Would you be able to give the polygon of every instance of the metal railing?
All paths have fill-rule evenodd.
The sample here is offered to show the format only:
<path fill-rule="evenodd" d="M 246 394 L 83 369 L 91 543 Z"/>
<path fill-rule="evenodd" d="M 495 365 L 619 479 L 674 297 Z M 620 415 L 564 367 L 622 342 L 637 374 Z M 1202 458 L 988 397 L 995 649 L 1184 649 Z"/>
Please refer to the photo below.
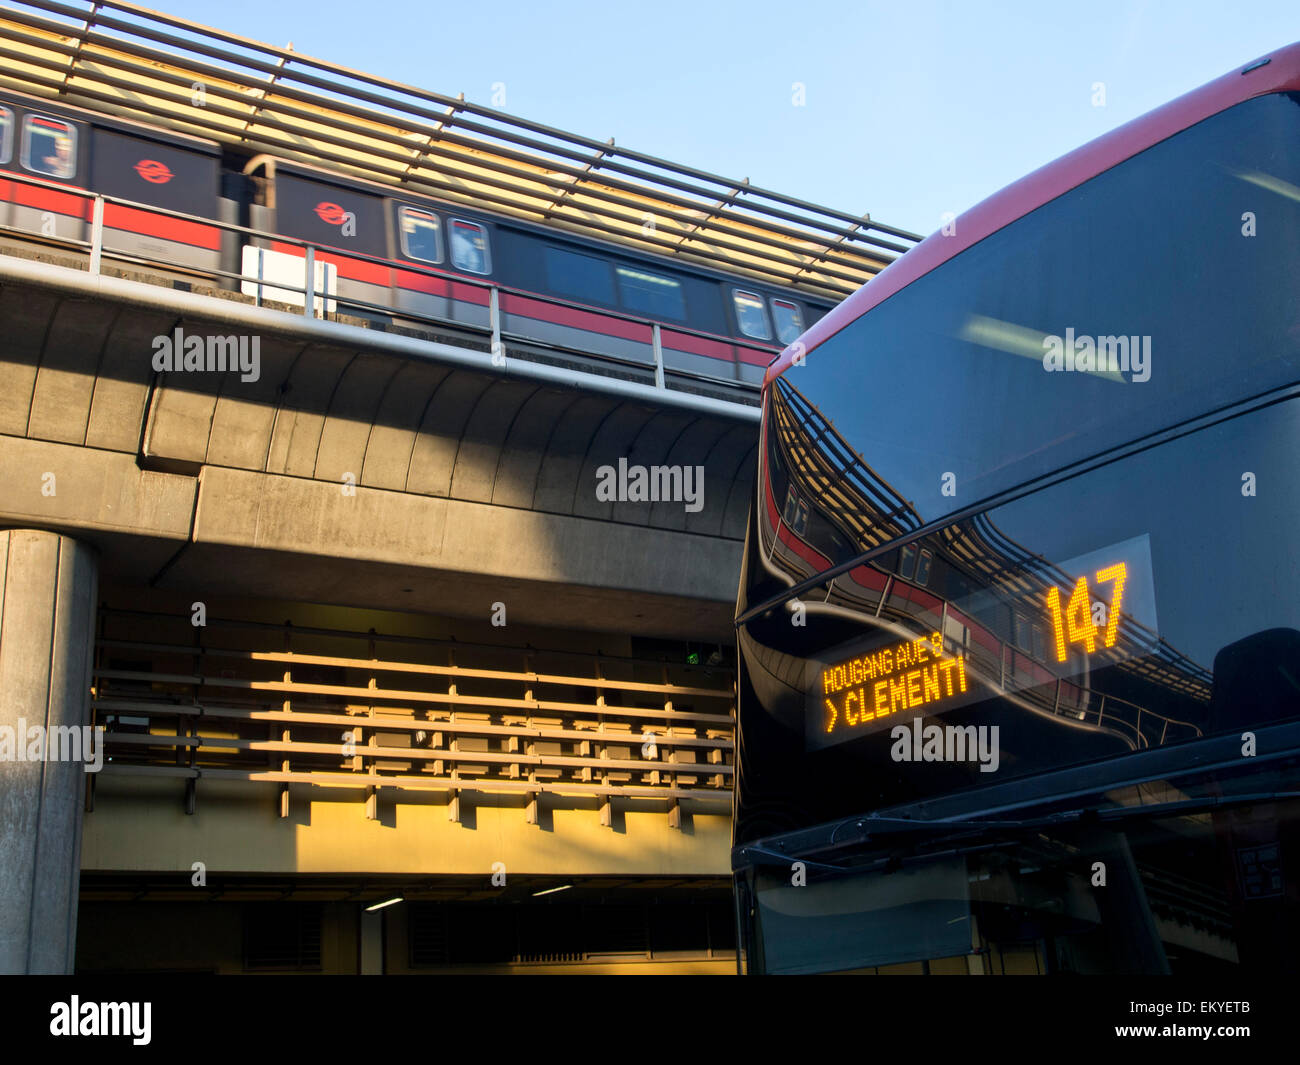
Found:
<path fill-rule="evenodd" d="M 254 282 L 253 304 L 263 306 L 263 287 L 292 293 L 303 298 L 303 317 L 314 318 L 316 300 L 392 318 L 487 337 L 493 354 L 506 354 L 505 341 L 518 345 L 581 357 L 595 363 L 652 373 L 655 388 L 671 391 L 674 381 L 695 381 L 740 394 L 728 397 L 745 406 L 757 406 L 761 384 L 732 377 L 718 377 L 664 365 L 662 330 L 760 353 L 770 361 L 780 352 L 777 348 L 674 324 L 665 327 L 656 320 L 439 270 L 419 263 L 401 261 L 187 213 L 6 171 L 0 180 L 55 190 L 90 202 L 90 239 L 39 234 L 21 227 L 0 224 L 0 232 L 42 244 L 53 244 L 86 250 L 91 275 L 101 274 L 104 260 L 236 283 Z M 165 259 L 105 247 L 105 206 L 109 204 L 208 227 L 248 238 L 292 246 L 303 251 L 303 284 L 263 278 L 260 259 L 256 276 L 215 267 L 191 267 Z M 485 328 L 474 323 L 317 290 L 315 270 L 321 252 L 347 260 L 368 263 L 478 289 L 487 293 L 489 322 Z M 570 347 L 545 339 L 502 329 L 501 294 L 574 309 L 645 328 L 650 361 L 643 362 L 606 353 Z"/>
<path fill-rule="evenodd" d="M 607 826 L 613 797 L 664 800 L 671 826 L 680 827 L 682 801 L 729 803 L 734 743 L 734 678 L 729 666 L 697 666 L 573 651 L 466 643 L 462 641 L 216 619 L 197 629 L 185 617 L 104 608 L 100 614 L 91 703 L 94 724 L 106 726 L 106 773 L 183 779 L 188 812 L 194 812 L 198 784 L 205 779 L 277 784 L 283 817 L 289 814 L 289 786 L 361 791 L 373 818 L 379 789 L 446 794 L 450 820 L 461 819 L 461 802 L 476 792 L 522 795 L 528 820 L 535 824 L 539 794 L 597 798 Z"/>
<path fill-rule="evenodd" d="M 0 56 L 9 61 L 0 78 L 24 91 L 104 108 L 138 121 L 142 118 L 247 150 L 331 165 L 378 181 L 461 202 L 492 204 L 496 210 L 649 249 L 843 297 L 919 240 L 917 235 L 850 213 L 828 209 L 740 180 L 726 178 L 533 122 L 459 98 L 438 94 L 116 0 L 103 0 L 86 8 L 49 0 L 0 7 Z M 194 88 L 202 87 L 202 104 L 193 103 Z"/>

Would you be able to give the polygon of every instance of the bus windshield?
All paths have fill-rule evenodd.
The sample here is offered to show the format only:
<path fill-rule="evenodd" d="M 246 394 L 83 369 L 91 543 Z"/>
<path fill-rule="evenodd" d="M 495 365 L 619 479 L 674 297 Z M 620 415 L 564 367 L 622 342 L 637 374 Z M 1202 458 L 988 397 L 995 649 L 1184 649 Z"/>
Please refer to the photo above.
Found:
<path fill-rule="evenodd" d="M 1300 888 L 1300 869 L 1287 872 L 1283 855 L 1300 850 L 1300 544 L 1292 533 L 1300 502 L 1300 288 L 1300 94 L 1275 91 L 1226 108 L 1027 211 L 846 324 L 769 382 L 738 604 L 739 715 L 733 860 L 750 971 L 803 971 L 917 964 L 998 948 L 1020 953 L 1005 971 L 1193 971 L 1196 967 L 1281 965 L 1262 928 Z M 943 803 L 960 802 L 944 816 L 973 827 L 941 863 L 920 844 L 904 862 L 883 822 L 936 823 Z M 1100 905 L 1089 885 L 1090 854 L 1128 886 Z M 1122 816 L 1124 805 L 1152 808 L 1105 833 L 1078 818 Z M 1300 949 L 1300 925 L 1289 917 L 1280 941 Z M 1038 827 L 998 837 L 999 817 Z"/>

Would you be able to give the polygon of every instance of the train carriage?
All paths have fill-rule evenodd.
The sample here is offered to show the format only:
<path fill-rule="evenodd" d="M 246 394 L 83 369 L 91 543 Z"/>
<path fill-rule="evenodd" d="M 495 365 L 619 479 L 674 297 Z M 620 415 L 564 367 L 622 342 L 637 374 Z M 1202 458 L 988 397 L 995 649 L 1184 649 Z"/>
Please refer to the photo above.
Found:
<path fill-rule="evenodd" d="M 217 226 L 161 215 L 149 207 L 233 223 L 238 221 L 238 204 L 221 195 L 221 150 L 216 143 L 7 92 L 0 100 L 0 226 L 38 238 L 67 241 L 89 241 L 93 198 L 80 193 L 95 193 L 141 205 L 105 203 L 103 245 L 106 252 L 203 273 L 223 268 L 236 241 Z M 40 184 L 12 180 L 16 177 L 34 179 Z"/>
<path fill-rule="evenodd" d="M 481 342 L 492 327 L 493 290 L 498 301 L 497 327 L 511 354 L 651 382 L 671 378 L 676 386 L 742 397 L 756 388 L 775 354 L 833 307 L 834 300 L 798 288 L 780 286 L 502 215 L 270 155 L 243 155 L 230 146 L 17 93 L 0 95 L 0 220 L 9 240 L 88 243 L 95 195 L 104 197 L 103 248 L 108 258 L 136 262 L 159 274 L 242 291 L 256 298 L 301 307 L 305 302 L 305 256 L 313 252 L 315 309 L 401 325 L 439 323 L 439 334 Z"/>
<path fill-rule="evenodd" d="M 489 324 L 489 289 L 501 287 L 501 332 L 513 341 L 540 354 L 564 351 L 579 357 L 599 356 L 653 378 L 656 363 L 651 322 L 659 323 L 663 369 L 684 376 L 758 384 L 773 355 L 832 307 L 829 301 L 678 263 L 557 230 L 495 216 L 267 156 L 257 156 L 246 165 L 256 199 L 250 211 L 251 226 L 323 248 L 317 258 L 337 270 L 336 293 L 340 301 L 363 314 L 382 307 L 486 330 Z M 302 258 L 301 245 L 262 239 L 261 244 L 278 255 Z"/>

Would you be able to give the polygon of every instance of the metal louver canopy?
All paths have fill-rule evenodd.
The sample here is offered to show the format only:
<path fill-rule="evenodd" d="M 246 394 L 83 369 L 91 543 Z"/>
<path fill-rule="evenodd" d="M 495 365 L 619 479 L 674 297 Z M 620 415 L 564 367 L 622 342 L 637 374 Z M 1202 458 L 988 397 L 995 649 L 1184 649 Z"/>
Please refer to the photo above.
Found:
<path fill-rule="evenodd" d="M 210 139 L 251 152 L 264 152 L 452 201 L 799 288 L 838 299 L 854 291 L 921 238 L 912 233 L 729 179 L 565 132 L 455 98 L 433 93 L 116 0 L 79 6 L 43 0 L 0 6 L 0 86 Z"/>

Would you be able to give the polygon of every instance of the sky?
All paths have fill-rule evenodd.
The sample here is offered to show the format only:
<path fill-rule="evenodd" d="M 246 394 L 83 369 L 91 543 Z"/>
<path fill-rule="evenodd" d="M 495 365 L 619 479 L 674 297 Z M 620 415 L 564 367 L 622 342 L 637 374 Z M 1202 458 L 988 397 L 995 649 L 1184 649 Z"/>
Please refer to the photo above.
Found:
<path fill-rule="evenodd" d="M 1299 0 L 1076 1 L 1068 0 L 879 3 L 862 0 L 725 3 L 685 0 L 632 4 L 611 0 L 432 2 L 421 0 L 368 0 L 360 7 L 319 0 L 145 0 L 146 6 L 351 67 L 500 109 L 532 120 L 722 175 L 924 234 L 1023 175 L 1120 124 L 1280 46 L 1300 41 Z"/>

